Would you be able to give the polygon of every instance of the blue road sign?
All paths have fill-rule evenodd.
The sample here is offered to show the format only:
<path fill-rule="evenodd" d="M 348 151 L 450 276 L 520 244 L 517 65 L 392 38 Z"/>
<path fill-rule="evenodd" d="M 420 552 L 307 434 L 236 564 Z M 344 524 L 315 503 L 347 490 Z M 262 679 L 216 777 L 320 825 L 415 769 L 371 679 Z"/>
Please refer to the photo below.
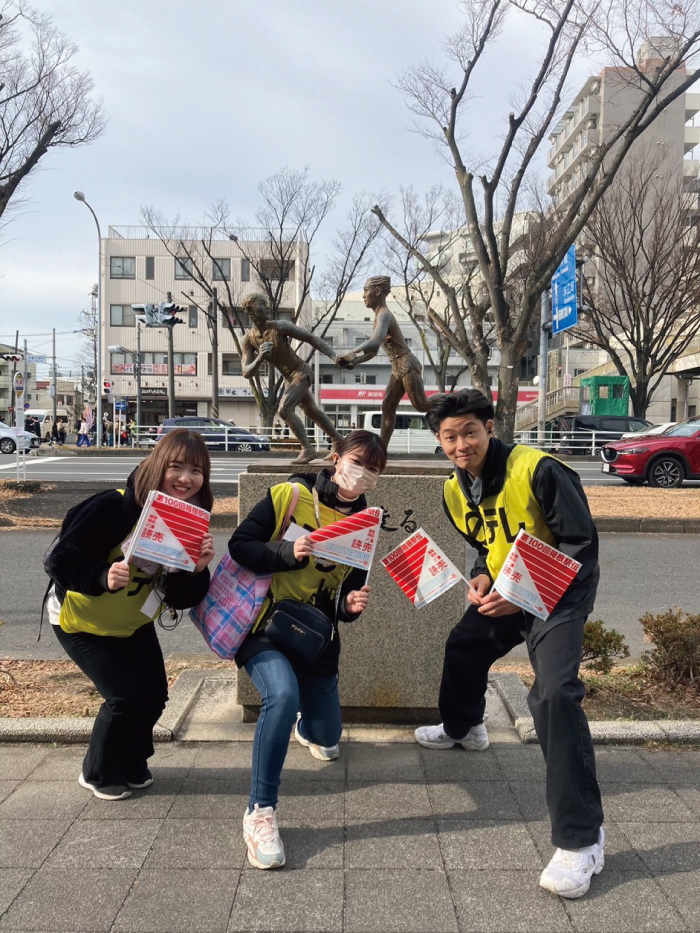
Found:
<path fill-rule="evenodd" d="M 127 411 L 128 404 L 126 400 L 120 400 L 114 402 L 115 411 Z"/>
<path fill-rule="evenodd" d="M 560 333 L 578 324 L 575 245 L 572 245 L 567 252 L 552 279 L 551 286 L 552 334 Z"/>

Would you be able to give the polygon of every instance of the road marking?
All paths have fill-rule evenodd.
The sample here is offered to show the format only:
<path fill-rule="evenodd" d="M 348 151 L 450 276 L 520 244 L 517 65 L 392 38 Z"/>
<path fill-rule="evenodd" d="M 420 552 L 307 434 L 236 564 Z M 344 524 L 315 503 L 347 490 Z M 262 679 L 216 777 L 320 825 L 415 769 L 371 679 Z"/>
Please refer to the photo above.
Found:
<path fill-rule="evenodd" d="M 36 459 L 32 459 L 28 456 L 26 459 L 26 466 L 35 466 L 40 464 L 44 464 L 56 462 L 56 461 L 70 459 L 67 457 L 57 457 Z M 0 470 L 15 469 L 17 465 L 16 460 L 11 463 L 0 466 Z"/>

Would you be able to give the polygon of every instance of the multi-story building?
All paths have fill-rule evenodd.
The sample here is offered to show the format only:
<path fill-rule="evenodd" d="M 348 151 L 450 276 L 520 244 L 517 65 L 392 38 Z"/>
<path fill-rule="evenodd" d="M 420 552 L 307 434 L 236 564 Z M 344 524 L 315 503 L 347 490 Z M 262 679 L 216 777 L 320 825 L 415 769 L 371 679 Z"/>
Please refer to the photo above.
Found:
<path fill-rule="evenodd" d="M 628 69 L 610 67 L 587 79 L 549 136 L 548 166 L 552 172 L 547 181 L 548 192 L 556 204 L 563 202 L 582 181 L 589 167 L 589 161 L 596 146 L 610 138 L 620 124 L 630 116 L 639 99 L 641 92 Z M 698 174 L 699 162 L 687 158 L 700 143 L 700 126 L 689 125 L 700 109 L 700 93 L 685 92 L 670 103 L 631 149 L 652 145 L 663 147 L 664 172 L 677 172 L 680 178 Z M 662 62 L 665 45 L 672 40 L 652 38 L 642 44 L 638 53 L 638 65 L 641 71 L 658 67 Z M 681 67 L 671 76 L 666 87 L 669 92 L 687 77 L 687 68 Z"/>
<path fill-rule="evenodd" d="M 173 327 L 175 396 L 174 409 L 177 415 L 209 415 L 212 408 L 212 344 L 205 313 L 209 300 L 205 289 L 192 274 L 194 265 L 218 291 L 220 305 L 238 307 L 249 293 L 262 290 L 248 255 L 259 256 L 265 242 L 265 231 L 247 230 L 237 240 L 217 231 L 177 230 L 177 238 L 183 240 L 193 260 L 175 258 L 162 240 L 146 227 L 110 227 L 108 237 L 102 240 L 102 286 L 101 293 L 103 381 L 110 381 L 112 393 L 128 400 L 128 418 L 136 416 L 136 381 L 133 358 L 137 348 L 136 319 L 132 304 L 156 304 L 167 300 L 168 293 L 185 311 L 183 324 Z M 220 315 L 218 344 L 219 416 L 243 426 L 257 424 L 258 414 L 249 381 L 241 375 L 241 359 L 224 316 Z M 159 424 L 168 413 L 167 329 L 140 326 L 143 424 Z M 294 259 L 285 264 L 285 277 L 278 316 L 292 318 L 300 299 L 308 254 L 303 244 L 294 244 Z M 249 322 L 239 311 L 232 323 L 241 338 Z M 108 352 L 110 346 L 123 346 L 129 353 Z M 202 235 L 206 240 L 206 250 L 201 245 Z M 104 395 L 103 406 L 110 398 Z"/>

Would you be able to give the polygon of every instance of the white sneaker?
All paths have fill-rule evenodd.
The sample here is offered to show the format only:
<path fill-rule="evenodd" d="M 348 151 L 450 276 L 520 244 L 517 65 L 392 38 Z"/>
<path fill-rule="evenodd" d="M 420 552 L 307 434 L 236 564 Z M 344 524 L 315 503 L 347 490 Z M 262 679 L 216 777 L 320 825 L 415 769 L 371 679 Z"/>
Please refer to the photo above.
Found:
<path fill-rule="evenodd" d="M 252 812 L 247 808 L 243 820 L 243 828 L 244 840 L 247 846 L 248 861 L 255 867 L 261 869 L 269 869 L 283 867 L 286 861 L 284 849 L 279 833 L 274 807 L 265 807 L 261 808 L 256 803 Z"/>
<path fill-rule="evenodd" d="M 454 739 L 447 735 L 442 724 L 435 726 L 418 727 L 414 733 L 415 740 L 424 747 L 434 749 L 448 749 L 459 743 L 465 750 L 482 751 L 489 747 L 488 733 L 483 723 L 472 727 L 462 739 Z"/>
<path fill-rule="evenodd" d="M 597 875 L 603 870 L 605 835 L 603 828 L 601 828 L 598 842 L 590 846 L 577 850 L 563 850 L 559 848 L 541 875 L 540 886 L 554 894 L 571 899 L 583 896 L 589 889 L 592 876 Z"/>
<path fill-rule="evenodd" d="M 308 747 L 312 756 L 319 760 L 326 761 L 335 760 L 339 758 L 339 745 L 337 744 L 331 747 L 325 747 L 318 745 L 312 743 L 301 735 L 299 728 L 299 724 L 301 717 L 298 713 L 294 734 L 296 740 L 303 746 Z"/>

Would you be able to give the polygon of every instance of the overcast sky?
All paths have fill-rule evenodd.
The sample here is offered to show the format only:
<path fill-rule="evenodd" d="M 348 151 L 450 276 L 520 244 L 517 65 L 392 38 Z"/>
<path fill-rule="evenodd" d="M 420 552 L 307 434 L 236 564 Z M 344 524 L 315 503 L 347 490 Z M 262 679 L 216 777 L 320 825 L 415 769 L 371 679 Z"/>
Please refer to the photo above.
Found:
<path fill-rule="evenodd" d="M 88 210 L 71 197 L 75 188 L 84 191 L 106 234 L 108 225 L 139 224 L 140 207 L 150 204 L 167 215 L 198 222 L 213 199 L 227 198 L 233 217 L 254 220 L 259 182 L 282 167 L 309 168 L 312 178 L 338 178 L 345 193 L 326 222 L 326 239 L 342 221 L 348 199 L 359 190 L 396 192 L 402 184 L 423 191 L 436 183 L 453 184 L 452 171 L 438 159 L 429 143 L 409 130 L 412 117 L 394 83 L 401 70 L 424 59 L 443 63 L 442 40 L 459 26 L 459 11 L 455 0 L 346 0 L 342 4 L 321 0 L 167 0 L 122 0 L 118 4 L 81 0 L 33 0 L 81 47 L 75 63 L 91 71 L 109 122 L 104 136 L 92 145 L 72 150 L 52 150 L 22 190 L 29 203 L 5 230 L 0 248 L 0 341 L 9 342 L 17 326 L 34 352 L 50 352 L 50 330 L 56 327 L 60 368 L 69 369 L 80 340 L 72 334 L 97 273 L 96 230 Z M 528 22 L 513 23 L 483 66 L 469 122 L 469 133 L 486 152 L 498 137 L 511 107 L 504 99 L 533 68 L 542 39 Z"/>

